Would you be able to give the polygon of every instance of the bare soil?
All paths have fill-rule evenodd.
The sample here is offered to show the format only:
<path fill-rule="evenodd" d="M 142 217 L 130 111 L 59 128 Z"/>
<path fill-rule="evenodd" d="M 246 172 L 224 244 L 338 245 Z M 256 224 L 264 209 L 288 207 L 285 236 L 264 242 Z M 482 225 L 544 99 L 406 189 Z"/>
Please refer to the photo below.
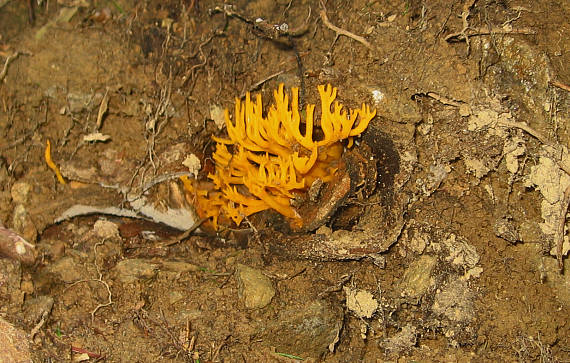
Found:
<path fill-rule="evenodd" d="M 485 361 L 570 362 L 570 261 L 564 256 L 562 273 L 557 258 L 556 222 L 565 216 L 563 193 L 570 180 L 563 168 L 568 159 L 570 104 L 570 3 L 566 1 L 310 1 L 194 1 L 68 1 L 0 1 L 0 69 L 6 64 L 0 87 L 0 222 L 35 245 L 38 257 L 32 265 L 0 258 L 0 317 L 26 333 L 33 361 L 202 362 L 322 361 L 327 362 L 481 362 Z M 267 105 L 279 84 L 301 88 L 304 103 L 319 104 L 317 85 L 330 83 L 339 89 L 338 100 L 354 109 L 364 102 L 377 109 L 377 115 L 354 149 L 358 155 L 372 155 L 362 190 L 353 189 L 331 216 L 307 232 L 292 232 L 275 213 L 263 213 L 227 234 L 197 232 L 177 243 L 167 243 L 192 225 L 192 206 L 188 204 L 177 173 L 189 173 L 182 162 L 192 153 L 200 159 L 199 180 L 212 171 L 213 135 L 225 135 L 218 113 L 249 91 L 262 94 Z M 43 155 L 49 139 L 52 158 L 68 183 L 61 184 Z M 128 218 L 124 211 L 138 209 L 134 194 L 154 210 Z M 63 215 L 78 204 L 87 212 Z"/>

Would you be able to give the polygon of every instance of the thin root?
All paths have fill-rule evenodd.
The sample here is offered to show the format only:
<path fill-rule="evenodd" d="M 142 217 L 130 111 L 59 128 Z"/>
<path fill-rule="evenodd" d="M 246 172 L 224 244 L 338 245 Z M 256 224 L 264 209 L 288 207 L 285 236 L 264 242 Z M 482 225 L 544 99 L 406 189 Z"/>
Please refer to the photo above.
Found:
<path fill-rule="evenodd" d="M 326 8 L 323 2 L 321 0 L 321 7 L 320 16 L 325 26 L 326 26 L 337 34 L 346 36 L 355 40 L 366 46 L 366 47 L 374 51 L 374 48 L 366 39 L 361 36 L 352 33 L 348 31 L 338 27 L 331 23 L 328 18 L 326 12 Z"/>

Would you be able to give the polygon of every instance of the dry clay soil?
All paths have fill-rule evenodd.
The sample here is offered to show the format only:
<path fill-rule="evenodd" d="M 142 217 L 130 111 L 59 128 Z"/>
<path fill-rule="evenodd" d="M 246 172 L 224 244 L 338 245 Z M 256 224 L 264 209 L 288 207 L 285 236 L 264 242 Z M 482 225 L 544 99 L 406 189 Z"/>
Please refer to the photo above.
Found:
<path fill-rule="evenodd" d="M 0 85 L 0 222 L 34 244 L 39 256 L 32 266 L 0 258 L 0 313 L 5 334 L 14 329 L 12 354 L 24 361 L 201 362 L 323 361 L 328 362 L 453 362 L 512 361 L 568 362 L 570 358 L 570 262 L 566 256 L 560 273 L 555 236 L 564 209 L 563 196 L 570 180 L 562 167 L 568 163 L 570 58 L 570 3 L 566 1 L 287 1 L 77 1 L 55 1 L 0 1 L 0 64 L 6 64 Z M 329 83 L 338 88 L 338 101 L 353 109 L 365 102 L 378 113 L 355 147 L 355 155 L 367 155 L 365 186 L 351 191 L 329 218 L 305 221 L 315 225 L 310 231 L 292 233 L 275 213 L 266 212 L 220 236 L 200 231 L 178 243 L 166 243 L 193 223 L 178 175 L 188 172 L 192 153 L 200 162 L 196 177 L 203 180 L 213 171 L 211 135 L 225 136 L 222 112 L 248 91 L 262 94 L 266 106 L 280 83 L 301 89 L 304 103 L 320 104 L 316 85 Z M 60 167 L 67 184 L 60 183 L 43 156 L 49 139 L 52 159 Z M 120 212 L 144 207 L 151 218 L 119 216 Z M 63 213 L 76 206 L 99 208 L 94 213 Z M 316 211 L 331 207 L 322 192 Z M 155 222 L 161 217 L 179 230 Z"/>

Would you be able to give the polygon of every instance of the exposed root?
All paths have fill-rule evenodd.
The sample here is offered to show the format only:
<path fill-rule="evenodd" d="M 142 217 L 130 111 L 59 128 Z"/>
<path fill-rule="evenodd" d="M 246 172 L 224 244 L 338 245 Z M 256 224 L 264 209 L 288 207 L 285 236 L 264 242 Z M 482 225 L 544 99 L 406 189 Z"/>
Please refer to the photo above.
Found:
<path fill-rule="evenodd" d="M 112 305 L 114 303 L 112 299 L 112 293 L 109 286 L 106 281 L 102 280 L 102 273 L 100 268 L 96 261 L 97 257 L 97 247 L 103 245 L 105 242 L 105 240 L 101 241 L 94 245 L 95 264 L 96 270 L 97 268 L 98 278 L 96 279 L 90 279 L 80 280 L 73 283 L 66 288 L 66 290 L 78 284 L 86 282 L 98 282 L 102 284 L 106 288 L 108 296 L 108 300 L 104 303 L 100 303 L 90 312 L 92 325 L 95 318 L 95 313 L 101 308 Z"/>
<path fill-rule="evenodd" d="M 338 35 L 343 35 L 353 39 L 359 42 L 364 45 L 369 49 L 374 50 L 374 47 L 366 39 L 361 36 L 352 33 L 348 31 L 338 27 L 331 23 L 328 18 L 326 12 L 326 8 L 323 2 L 321 0 L 321 7 L 320 16 L 323 22 L 323 24 L 333 31 Z"/>
<path fill-rule="evenodd" d="M 552 81 L 552 80 L 548 82 L 553 86 L 557 87 L 564 90 L 568 92 L 570 92 L 570 86 L 567 85 L 558 81 Z"/>

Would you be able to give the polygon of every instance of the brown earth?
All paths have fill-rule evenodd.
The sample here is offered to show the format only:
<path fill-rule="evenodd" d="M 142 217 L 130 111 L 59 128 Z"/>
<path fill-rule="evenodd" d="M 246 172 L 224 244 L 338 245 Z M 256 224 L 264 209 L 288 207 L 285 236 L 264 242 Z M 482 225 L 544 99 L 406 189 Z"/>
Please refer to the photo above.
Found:
<path fill-rule="evenodd" d="M 570 360 L 570 263 L 565 255 L 563 273 L 558 267 L 555 232 L 564 206 L 563 193 L 570 183 L 567 147 L 569 141 L 570 5 L 565 1 L 327 1 L 236 1 L 231 5 L 213 1 L 31 1 L 0 1 L 0 62 L 5 65 L 0 82 L 0 223 L 35 245 L 38 256 L 30 266 L 8 258 L 0 259 L 0 316 L 19 339 L 29 340 L 32 361 L 199 362 L 323 361 L 328 362 L 448 362 L 519 361 L 562 362 Z M 178 243 L 167 243 L 192 224 L 192 207 L 185 201 L 177 173 L 189 171 L 182 163 L 191 153 L 201 161 L 200 180 L 213 168 L 211 136 L 225 134 L 217 125 L 219 113 L 248 91 L 262 93 L 266 104 L 279 84 L 301 88 L 305 103 L 318 103 L 317 85 L 330 83 L 339 89 L 339 101 L 352 109 L 364 102 L 377 109 L 377 115 L 352 152 L 345 152 L 350 188 L 341 179 L 320 193 L 305 233 L 293 233 L 275 213 L 262 213 L 232 232 L 216 235 L 199 231 Z M 61 185 L 43 157 L 47 139 L 51 142 L 51 155 L 67 182 Z M 142 207 L 150 209 L 131 218 L 125 213 Z M 351 195 L 337 195 L 344 184 Z M 360 189 L 355 186 L 355 174 L 362 177 Z"/>

